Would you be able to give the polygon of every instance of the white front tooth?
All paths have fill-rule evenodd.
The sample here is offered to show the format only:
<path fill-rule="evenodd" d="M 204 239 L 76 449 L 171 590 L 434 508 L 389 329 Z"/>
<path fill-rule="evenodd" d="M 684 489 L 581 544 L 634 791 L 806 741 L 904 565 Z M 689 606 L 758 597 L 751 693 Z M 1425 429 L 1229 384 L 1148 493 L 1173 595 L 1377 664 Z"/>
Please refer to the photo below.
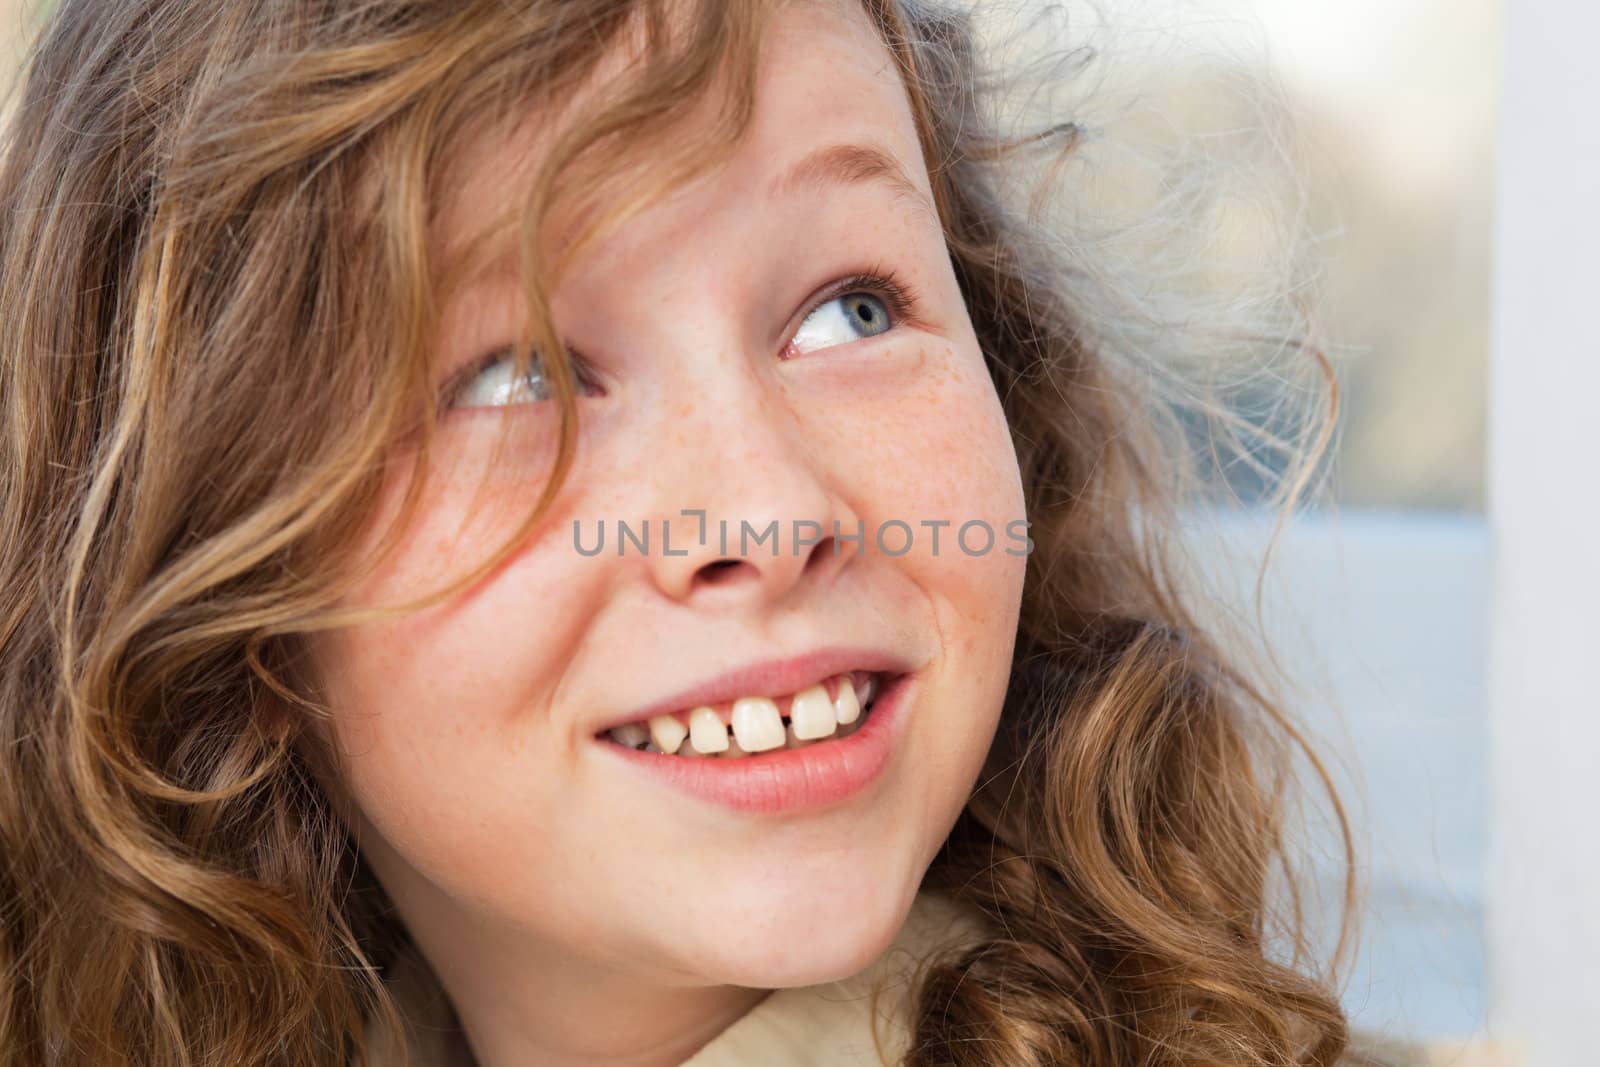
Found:
<path fill-rule="evenodd" d="M 609 733 L 612 739 L 630 748 L 638 748 L 650 741 L 650 733 L 641 723 L 632 722 L 611 729 Z"/>
<path fill-rule="evenodd" d="M 795 749 L 805 747 L 816 742 L 813 741 L 800 739 L 795 736 L 792 722 L 785 732 L 786 736 L 785 745 L 785 749 Z"/>
<path fill-rule="evenodd" d="M 835 732 L 837 725 L 833 703 L 822 685 L 816 685 L 798 692 L 791 702 L 790 716 L 794 737 L 804 740 L 813 740 L 831 735 Z"/>
<path fill-rule="evenodd" d="M 689 731 L 676 717 L 669 715 L 654 716 L 649 721 L 649 729 L 652 740 L 665 753 L 672 754 L 677 753 Z"/>
<path fill-rule="evenodd" d="M 838 695 L 833 703 L 833 713 L 838 724 L 843 725 L 852 723 L 860 716 L 861 704 L 850 676 L 846 674 L 839 679 Z"/>
<path fill-rule="evenodd" d="M 742 748 L 748 752 L 759 752 L 782 747 L 785 742 L 785 732 L 780 712 L 775 702 L 765 697 L 740 698 L 734 702 L 732 710 L 732 725 L 735 737 Z"/>
<path fill-rule="evenodd" d="M 711 754 L 725 751 L 729 746 L 728 728 L 710 706 L 701 706 L 692 710 L 689 717 L 689 737 L 691 745 L 701 754 Z"/>

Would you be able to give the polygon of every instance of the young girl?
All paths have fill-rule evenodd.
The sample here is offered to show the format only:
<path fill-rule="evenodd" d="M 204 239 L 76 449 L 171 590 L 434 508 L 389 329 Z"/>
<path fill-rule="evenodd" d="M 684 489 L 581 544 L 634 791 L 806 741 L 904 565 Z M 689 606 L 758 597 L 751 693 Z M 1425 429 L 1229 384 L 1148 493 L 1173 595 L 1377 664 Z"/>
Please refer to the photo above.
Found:
<path fill-rule="evenodd" d="M 0 469 L 0 1061 L 7 1065 L 1043 1064 L 1333 1064 L 1348 1057 L 1337 987 L 1267 883 L 1285 853 L 1282 760 L 1302 738 L 1182 599 L 1163 546 L 1174 515 L 1174 444 L 1104 342 L 1069 261 L 1047 254 L 1001 191 L 1026 146 L 994 135 L 965 20 L 920 0 L 61 0 L 31 56 L 5 141 L 0 197 L 4 449 Z M 1071 151 L 1065 124 L 1032 147 Z"/>

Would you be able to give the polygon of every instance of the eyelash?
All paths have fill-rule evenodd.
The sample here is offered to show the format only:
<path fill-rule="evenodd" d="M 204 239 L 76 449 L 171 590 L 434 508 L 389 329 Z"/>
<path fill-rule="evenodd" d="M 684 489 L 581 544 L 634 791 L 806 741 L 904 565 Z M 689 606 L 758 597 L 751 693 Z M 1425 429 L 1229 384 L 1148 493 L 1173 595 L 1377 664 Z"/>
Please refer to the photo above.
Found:
<path fill-rule="evenodd" d="M 867 292 L 884 300 L 892 316 L 891 329 L 914 319 L 913 310 L 918 303 L 915 293 L 889 266 L 877 265 L 864 272 L 849 275 L 829 285 L 810 303 L 800 321 L 804 320 L 829 301 L 857 292 Z"/>
<path fill-rule="evenodd" d="M 890 330 L 912 320 L 917 301 L 916 293 L 891 268 L 884 265 L 877 265 L 867 270 L 849 275 L 829 285 L 811 301 L 799 321 L 803 321 L 828 302 L 853 293 L 867 292 L 884 300 L 891 315 Z M 450 378 L 443 391 L 441 406 L 448 408 L 477 376 L 504 359 L 510 358 L 515 351 L 509 347 L 502 347 L 489 352 L 455 372 Z M 583 356 L 574 350 L 568 349 L 575 377 L 581 387 L 594 387 L 594 381 Z"/>

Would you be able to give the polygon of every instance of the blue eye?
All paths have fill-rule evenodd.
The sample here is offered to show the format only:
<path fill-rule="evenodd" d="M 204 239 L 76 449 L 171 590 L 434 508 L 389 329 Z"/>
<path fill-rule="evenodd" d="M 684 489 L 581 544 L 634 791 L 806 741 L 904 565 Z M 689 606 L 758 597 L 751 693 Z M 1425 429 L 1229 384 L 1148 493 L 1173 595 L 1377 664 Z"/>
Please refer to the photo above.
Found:
<path fill-rule="evenodd" d="M 453 408 L 495 407 L 542 401 L 550 397 L 541 360 L 534 355 L 525 374 L 517 375 L 513 353 L 507 350 L 489 354 L 450 394 L 449 403 Z"/>
<path fill-rule="evenodd" d="M 867 292 L 851 292 L 826 301 L 811 312 L 797 330 L 791 345 L 795 352 L 815 351 L 884 333 L 892 326 L 889 308 L 883 299 Z"/>

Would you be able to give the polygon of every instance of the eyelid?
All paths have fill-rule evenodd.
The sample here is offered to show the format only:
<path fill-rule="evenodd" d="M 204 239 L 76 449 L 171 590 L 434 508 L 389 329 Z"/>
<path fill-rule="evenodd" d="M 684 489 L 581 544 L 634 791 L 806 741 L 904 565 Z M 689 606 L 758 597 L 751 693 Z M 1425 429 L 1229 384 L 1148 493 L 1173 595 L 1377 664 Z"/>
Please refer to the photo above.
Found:
<path fill-rule="evenodd" d="M 878 265 L 864 271 L 851 274 L 831 283 L 805 304 L 805 312 L 798 316 L 783 347 L 785 351 L 793 342 L 793 335 L 804 322 L 821 307 L 831 301 L 855 292 L 869 292 L 885 301 L 892 318 L 890 329 L 916 320 L 914 310 L 918 302 L 914 290 L 889 267 Z"/>

